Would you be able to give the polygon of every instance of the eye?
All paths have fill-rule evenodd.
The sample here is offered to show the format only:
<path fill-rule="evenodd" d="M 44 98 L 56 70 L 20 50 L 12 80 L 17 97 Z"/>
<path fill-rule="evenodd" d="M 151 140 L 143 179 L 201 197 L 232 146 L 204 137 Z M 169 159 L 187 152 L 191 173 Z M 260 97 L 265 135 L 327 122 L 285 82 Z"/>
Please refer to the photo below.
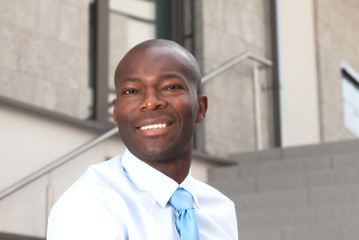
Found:
<path fill-rule="evenodd" d="M 179 89 L 182 87 L 175 85 L 170 85 L 172 86 L 168 86 L 164 89 L 169 90 Z"/>
<path fill-rule="evenodd" d="M 128 89 L 124 91 L 123 90 L 123 94 L 128 95 L 136 93 L 137 91 L 133 89 Z"/>

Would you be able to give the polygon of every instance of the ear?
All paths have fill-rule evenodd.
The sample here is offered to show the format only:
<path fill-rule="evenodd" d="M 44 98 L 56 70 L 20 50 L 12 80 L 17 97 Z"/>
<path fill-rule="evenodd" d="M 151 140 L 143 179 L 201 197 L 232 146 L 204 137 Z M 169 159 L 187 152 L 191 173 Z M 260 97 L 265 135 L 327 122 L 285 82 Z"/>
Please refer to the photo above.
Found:
<path fill-rule="evenodd" d="M 208 101 L 207 96 L 198 96 L 198 111 L 196 121 L 196 123 L 200 123 L 205 117 L 207 111 L 208 105 Z"/>
<path fill-rule="evenodd" d="M 117 126 L 118 126 L 117 119 L 116 115 L 117 117 L 117 109 L 116 111 L 117 108 L 116 107 L 117 99 L 113 99 L 112 104 L 113 102 L 113 114 L 114 122 L 116 125 Z"/>

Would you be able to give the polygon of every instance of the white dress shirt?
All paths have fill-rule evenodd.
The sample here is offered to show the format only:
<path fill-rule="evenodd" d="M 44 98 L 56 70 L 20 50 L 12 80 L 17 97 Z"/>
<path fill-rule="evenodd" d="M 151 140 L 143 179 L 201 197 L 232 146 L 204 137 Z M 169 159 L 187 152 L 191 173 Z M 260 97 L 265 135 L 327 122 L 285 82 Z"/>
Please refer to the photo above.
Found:
<path fill-rule="evenodd" d="M 54 206 L 49 217 L 47 235 L 48 240 L 62 239 L 67 240 L 85 240 L 108 240 L 113 239 L 122 240 L 126 239 L 133 240 L 144 240 L 148 239 L 163 240 L 180 239 L 175 224 L 176 217 L 173 208 L 168 202 L 171 196 L 179 186 L 190 192 L 193 196 L 196 215 L 201 239 L 206 240 L 214 239 L 219 240 L 238 239 L 236 215 L 233 202 L 218 191 L 206 184 L 195 179 L 189 174 L 185 180 L 180 184 L 138 159 L 127 150 L 122 157 L 118 156 L 108 161 L 91 166 L 76 183 L 71 186 L 60 198 Z"/>

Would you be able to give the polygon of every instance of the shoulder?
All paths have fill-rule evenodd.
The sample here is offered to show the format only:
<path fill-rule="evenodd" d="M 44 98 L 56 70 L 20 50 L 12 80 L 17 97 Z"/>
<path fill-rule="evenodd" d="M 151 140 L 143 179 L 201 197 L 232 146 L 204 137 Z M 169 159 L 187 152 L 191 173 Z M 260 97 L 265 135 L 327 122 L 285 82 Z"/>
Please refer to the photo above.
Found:
<path fill-rule="evenodd" d="M 96 196 L 108 191 L 113 191 L 113 185 L 120 181 L 124 182 L 124 173 L 121 167 L 120 156 L 118 156 L 110 160 L 96 164 L 90 166 L 75 183 L 72 184 L 60 197 L 54 206 L 54 210 L 60 207 L 69 207 L 72 205 L 80 204 L 84 202 L 89 204 Z"/>
<path fill-rule="evenodd" d="M 126 207 L 121 194 L 117 190 L 117 185 L 121 184 L 125 185 L 126 177 L 121 169 L 120 156 L 108 161 L 90 166 L 86 171 L 57 201 L 51 211 L 48 223 L 48 234 L 53 235 L 61 234 L 65 235 L 78 233 L 79 235 L 85 232 L 90 232 L 97 236 L 97 229 L 101 228 L 110 230 L 115 229 L 113 226 L 113 214 L 109 209 L 114 205 L 113 202 L 116 201 L 115 208 L 121 208 L 123 215 L 127 213 L 123 211 Z M 120 225 L 123 218 L 121 216 L 116 220 Z M 118 230 L 126 228 L 118 228 Z"/>
<path fill-rule="evenodd" d="M 77 198 L 81 202 L 85 197 L 88 201 L 90 196 L 94 197 L 102 192 L 112 191 L 116 191 L 116 184 L 123 183 L 126 179 L 120 160 L 122 157 L 118 156 L 107 161 L 92 165 L 83 173 L 81 177 L 66 190 L 59 199 L 56 204 L 59 204 L 63 202 L 76 202 Z"/>

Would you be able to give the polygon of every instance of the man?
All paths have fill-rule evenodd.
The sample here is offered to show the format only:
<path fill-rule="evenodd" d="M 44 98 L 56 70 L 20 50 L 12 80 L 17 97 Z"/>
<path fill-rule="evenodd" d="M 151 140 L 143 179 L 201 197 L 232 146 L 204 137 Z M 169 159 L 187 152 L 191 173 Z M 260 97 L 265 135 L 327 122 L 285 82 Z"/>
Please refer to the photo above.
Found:
<path fill-rule="evenodd" d="M 48 239 L 161 239 L 165 240 L 176 239 L 186 239 L 215 239 L 219 240 L 237 239 L 237 226 L 234 205 L 230 200 L 213 188 L 191 177 L 190 167 L 195 124 L 203 121 L 207 108 L 207 98 L 202 95 L 201 77 L 198 63 L 188 51 L 171 41 L 157 39 L 143 42 L 131 49 L 118 64 L 115 75 L 116 98 L 113 102 L 114 108 L 114 119 L 123 141 L 127 148 L 123 155 L 90 167 L 80 179 L 68 190 L 63 195 L 55 205 L 49 217 Z M 184 211 L 178 209 L 174 199 L 181 204 L 185 201 L 185 196 L 191 206 Z M 191 227 L 187 228 L 188 219 L 191 219 Z"/>

